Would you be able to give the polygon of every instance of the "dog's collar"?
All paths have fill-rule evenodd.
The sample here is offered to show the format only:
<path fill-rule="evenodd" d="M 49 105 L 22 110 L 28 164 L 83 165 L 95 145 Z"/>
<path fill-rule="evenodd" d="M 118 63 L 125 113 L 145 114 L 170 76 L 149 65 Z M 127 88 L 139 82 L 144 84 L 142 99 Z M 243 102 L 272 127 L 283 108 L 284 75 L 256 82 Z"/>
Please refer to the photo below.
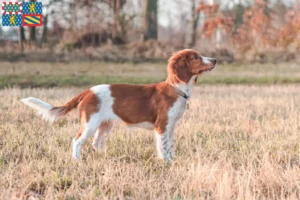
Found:
<path fill-rule="evenodd" d="M 182 91 L 177 87 L 174 85 L 171 86 L 176 90 L 176 91 L 179 96 L 181 96 L 187 100 L 190 98 L 187 94 Z"/>

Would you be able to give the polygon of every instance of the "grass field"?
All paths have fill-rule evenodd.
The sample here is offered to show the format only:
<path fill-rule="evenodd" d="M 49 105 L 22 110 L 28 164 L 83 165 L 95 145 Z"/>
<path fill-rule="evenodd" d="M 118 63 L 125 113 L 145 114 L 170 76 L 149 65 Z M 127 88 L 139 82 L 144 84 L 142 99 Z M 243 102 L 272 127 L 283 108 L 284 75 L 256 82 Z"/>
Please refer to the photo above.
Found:
<path fill-rule="evenodd" d="M 66 117 L 51 125 L 45 122 L 35 115 L 33 111 L 19 102 L 20 97 L 35 96 L 56 105 L 63 104 L 83 89 L 76 87 L 69 88 L 29 89 L 8 88 L 0 90 L 0 193 L 1 199 L 9 199 L 12 195 L 20 198 L 57 199 L 241 199 L 295 199 L 300 198 L 300 154 L 299 150 L 300 132 L 300 98 L 299 85 L 288 84 L 289 85 L 250 86 L 244 85 L 204 85 L 195 87 L 190 107 L 178 124 L 175 132 L 176 140 L 176 157 L 173 164 L 169 165 L 156 158 L 154 137 L 153 133 L 142 129 L 127 129 L 121 124 L 117 124 L 108 142 L 106 155 L 93 151 L 90 139 L 83 147 L 81 162 L 76 162 L 71 159 L 71 141 L 79 129 L 78 112 L 72 112 Z"/>
<path fill-rule="evenodd" d="M 75 63 L 35 63 L 20 62 L 14 63 L 4 62 L 0 62 L 0 88 L 17 86 L 22 88 L 33 87 L 63 87 L 78 86 L 87 87 L 103 83 L 151 83 L 165 80 L 166 74 L 166 63 L 153 63 L 141 64 L 123 63 L 125 64 L 115 63 L 87 62 Z M 300 83 L 300 72 L 298 63 L 283 63 L 279 64 L 230 64 L 218 65 L 214 71 L 205 75 L 198 79 L 198 82 L 204 84 L 253 84 L 257 85 L 286 84 Z"/>

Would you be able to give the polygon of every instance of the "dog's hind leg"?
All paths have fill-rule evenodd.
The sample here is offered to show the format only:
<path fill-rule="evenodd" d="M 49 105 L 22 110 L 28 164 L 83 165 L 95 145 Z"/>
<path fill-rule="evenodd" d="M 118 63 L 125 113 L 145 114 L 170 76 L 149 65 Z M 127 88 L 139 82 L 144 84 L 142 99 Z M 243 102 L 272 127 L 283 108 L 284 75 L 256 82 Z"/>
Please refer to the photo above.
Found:
<path fill-rule="evenodd" d="M 99 127 L 95 135 L 93 142 L 93 146 L 95 150 L 99 150 L 105 152 L 106 148 L 105 147 L 106 142 L 112 130 L 113 126 L 113 122 L 110 120 L 106 121 L 103 121 Z"/>
<path fill-rule="evenodd" d="M 83 145 L 86 140 L 94 134 L 101 123 L 101 119 L 100 119 L 99 115 L 95 114 L 90 117 L 90 119 L 86 122 L 82 121 L 81 124 L 81 130 L 73 140 L 72 143 L 72 151 L 73 151 L 72 155 L 74 159 L 78 160 L 80 157 L 81 146 Z"/>

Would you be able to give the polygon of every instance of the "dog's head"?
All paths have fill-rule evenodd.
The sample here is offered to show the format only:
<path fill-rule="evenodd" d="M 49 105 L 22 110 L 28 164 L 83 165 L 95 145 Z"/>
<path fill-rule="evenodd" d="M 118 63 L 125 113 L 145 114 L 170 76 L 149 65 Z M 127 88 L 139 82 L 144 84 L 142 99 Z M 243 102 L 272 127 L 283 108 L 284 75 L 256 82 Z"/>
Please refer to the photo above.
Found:
<path fill-rule="evenodd" d="M 199 53 L 193 50 L 189 49 L 185 49 L 185 50 L 178 51 L 169 58 L 168 69 L 169 76 L 173 76 L 174 81 L 179 82 L 188 83 L 193 76 L 196 77 L 204 72 L 209 71 L 210 71 L 216 66 L 217 60 L 214 58 L 202 57 L 204 56 L 199 55 Z"/>

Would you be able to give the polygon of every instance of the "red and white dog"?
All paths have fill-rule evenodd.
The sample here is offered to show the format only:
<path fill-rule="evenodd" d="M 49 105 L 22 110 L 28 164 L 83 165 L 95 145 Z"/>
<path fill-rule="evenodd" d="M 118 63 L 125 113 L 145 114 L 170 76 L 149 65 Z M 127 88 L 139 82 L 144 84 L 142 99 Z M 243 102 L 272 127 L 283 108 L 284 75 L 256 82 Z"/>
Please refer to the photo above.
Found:
<path fill-rule="evenodd" d="M 79 159 L 81 147 L 88 138 L 95 134 L 93 145 L 95 149 L 105 151 L 105 143 L 112 129 L 114 120 L 118 119 L 131 126 L 141 127 L 154 130 L 156 137 L 156 145 L 158 157 L 170 161 L 174 155 L 174 129 L 176 122 L 180 119 L 186 108 L 186 104 L 191 95 L 193 85 L 199 75 L 206 71 L 212 70 L 216 64 L 216 59 L 204 57 L 200 55 L 194 50 L 186 49 L 178 52 L 171 56 L 168 63 L 168 76 L 166 81 L 157 84 L 141 85 L 120 84 L 98 85 L 86 90 L 68 102 L 63 106 L 57 107 L 53 106 L 33 97 L 30 97 L 20 100 L 25 104 L 35 109 L 46 119 L 53 122 L 57 117 L 63 116 L 72 110 L 78 107 L 80 112 L 81 126 L 77 136 L 73 139 L 72 146 L 74 159 Z"/>

